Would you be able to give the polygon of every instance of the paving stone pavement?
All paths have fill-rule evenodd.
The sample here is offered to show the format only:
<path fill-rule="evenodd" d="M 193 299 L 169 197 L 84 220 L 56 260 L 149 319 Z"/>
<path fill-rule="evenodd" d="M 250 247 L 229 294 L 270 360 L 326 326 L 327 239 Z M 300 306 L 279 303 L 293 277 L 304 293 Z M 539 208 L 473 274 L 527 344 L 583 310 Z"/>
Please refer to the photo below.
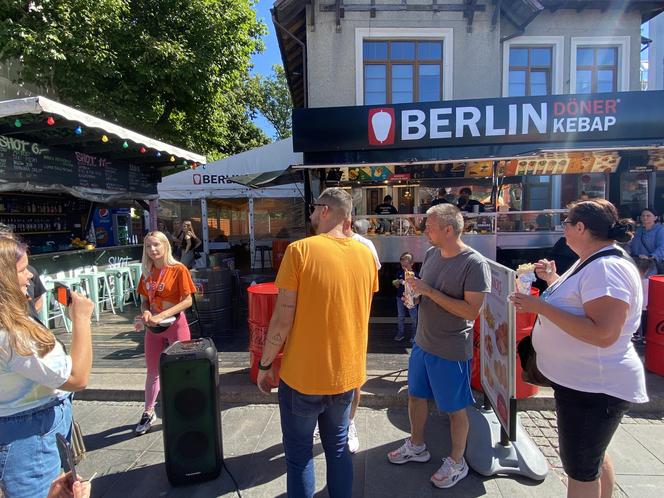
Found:
<path fill-rule="evenodd" d="M 663 451 L 659 449 L 655 452 L 648 449 L 654 442 L 642 437 L 646 434 L 656 437 L 660 445 L 664 440 L 664 414 L 640 414 L 624 416 L 620 426 L 609 448 L 609 452 L 613 458 L 619 478 L 617 488 L 614 492 L 614 497 L 633 496 L 637 497 L 648 496 L 648 486 L 638 485 L 638 475 L 654 477 L 657 482 L 664 483 L 658 473 L 662 462 Z M 558 433 L 555 412 L 551 411 L 529 411 L 519 413 L 521 422 L 526 431 L 547 458 L 550 466 L 563 482 L 567 483 L 567 478 L 562 467 L 558 443 Z M 643 466 L 639 468 L 637 455 L 626 451 L 624 447 L 632 447 L 640 456 L 645 457 Z M 652 463 L 652 467 L 648 466 L 648 462 Z"/>
<path fill-rule="evenodd" d="M 497 497 L 530 496 L 540 498 L 565 496 L 565 480 L 558 454 L 554 413 L 550 411 L 527 411 L 520 414 L 522 423 L 548 459 L 552 471 L 542 483 L 515 476 L 484 477 L 472 472 L 453 489 L 439 490 L 430 485 L 429 478 L 449 449 L 449 425 L 446 416 L 432 411 L 426 431 L 426 436 L 433 459 L 426 464 L 390 465 L 386 460 L 385 453 L 398 446 L 408 433 L 408 413 L 402 406 L 381 409 L 359 408 L 356 422 L 361 440 L 360 451 L 353 457 L 354 477 L 353 496 L 362 498 L 440 496 L 466 497 L 485 496 Z M 142 411 L 142 404 L 135 402 L 99 402 L 75 401 L 74 413 L 85 435 L 88 454 L 79 466 L 80 474 L 87 477 L 96 472 L 92 496 L 108 498 L 149 497 L 236 497 L 234 485 L 225 470 L 216 480 L 196 485 L 174 488 L 169 485 L 165 474 L 161 419 L 146 436 L 134 437 L 133 429 Z M 281 441 L 278 406 L 274 405 L 240 405 L 222 404 L 222 426 L 225 464 L 235 477 L 243 497 L 264 497 L 285 496 L 285 464 Z M 617 473 L 616 497 L 660 497 L 664 483 L 664 420 L 661 414 L 656 416 L 626 416 L 610 447 Z M 318 497 L 326 497 L 324 457 L 318 443 L 314 448 Z"/>

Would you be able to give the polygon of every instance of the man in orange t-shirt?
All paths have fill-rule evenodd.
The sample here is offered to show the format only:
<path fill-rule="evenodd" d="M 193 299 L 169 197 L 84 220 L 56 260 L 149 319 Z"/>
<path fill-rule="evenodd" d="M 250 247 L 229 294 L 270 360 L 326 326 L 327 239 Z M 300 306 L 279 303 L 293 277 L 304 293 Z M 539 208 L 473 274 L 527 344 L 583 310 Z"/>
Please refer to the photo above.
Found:
<path fill-rule="evenodd" d="M 311 224 L 318 235 L 291 243 L 286 250 L 276 281 L 279 292 L 259 367 L 258 384 L 262 392 L 269 392 L 273 377 L 272 362 L 285 342 L 280 374 L 279 399 L 283 440 L 287 466 L 287 488 L 289 496 L 313 496 L 315 484 L 312 450 L 314 427 L 318 424 L 327 462 L 327 486 L 330 497 L 350 497 L 352 492 L 352 459 L 347 444 L 350 408 L 354 390 L 365 382 L 369 315 L 373 293 L 378 290 L 377 270 L 370 250 L 364 245 L 345 235 L 343 229 L 344 222 L 350 218 L 353 199 L 341 188 L 328 188 L 312 206 Z"/>

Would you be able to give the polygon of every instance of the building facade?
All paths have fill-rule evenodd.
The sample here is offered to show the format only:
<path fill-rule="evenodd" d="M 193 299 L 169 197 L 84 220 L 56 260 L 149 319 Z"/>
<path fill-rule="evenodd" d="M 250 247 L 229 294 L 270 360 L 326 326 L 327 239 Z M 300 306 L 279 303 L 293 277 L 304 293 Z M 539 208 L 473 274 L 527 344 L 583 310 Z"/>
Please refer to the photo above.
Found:
<path fill-rule="evenodd" d="M 526 0 L 279 0 L 274 4 L 273 18 L 295 107 L 318 108 L 416 103 L 471 99 L 641 91 L 641 26 L 664 10 L 664 1 Z M 657 175 L 624 170 L 610 180 L 604 175 L 531 175 L 522 179 L 524 200 L 519 209 L 561 208 L 582 193 L 611 198 L 616 204 L 629 204 L 633 211 L 652 203 L 664 205 L 664 197 L 656 197 Z M 411 193 L 411 205 L 425 204 L 424 192 L 417 189 Z M 373 193 L 376 199 L 394 190 L 388 185 Z M 363 214 L 369 214 L 370 205 L 362 207 Z"/>

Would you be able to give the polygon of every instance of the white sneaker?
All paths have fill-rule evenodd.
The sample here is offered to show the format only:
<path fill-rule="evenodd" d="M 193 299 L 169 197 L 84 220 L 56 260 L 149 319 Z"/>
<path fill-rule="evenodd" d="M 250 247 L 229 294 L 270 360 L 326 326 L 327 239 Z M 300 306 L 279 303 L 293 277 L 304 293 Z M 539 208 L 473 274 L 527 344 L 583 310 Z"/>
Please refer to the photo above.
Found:
<path fill-rule="evenodd" d="M 314 441 L 318 440 L 320 439 L 320 435 L 318 423 L 316 423 L 316 424 L 313 435 Z"/>
<path fill-rule="evenodd" d="M 431 476 L 431 481 L 437 488 L 450 488 L 468 475 L 468 466 L 463 456 L 461 463 L 456 464 L 451 457 L 447 457 L 443 459 L 443 463 L 439 469 Z"/>
<path fill-rule="evenodd" d="M 148 412 L 144 412 L 138 424 L 135 429 L 135 435 L 142 435 L 149 431 L 152 425 L 156 420 L 156 414 L 153 412 L 149 414 Z"/>
<path fill-rule="evenodd" d="M 350 453 L 354 454 L 358 451 L 359 447 L 359 439 L 354 421 L 355 420 L 351 420 L 349 425 L 348 434 L 348 445 Z"/>
<path fill-rule="evenodd" d="M 411 442 L 410 438 L 405 440 L 403 445 L 396 450 L 388 453 L 387 457 L 390 462 L 394 464 L 403 464 L 411 461 L 423 463 L 430 461 L 430 454 L 426 449 L 426 445 L 424 445 L 420 448 L 415 447 Z"/>

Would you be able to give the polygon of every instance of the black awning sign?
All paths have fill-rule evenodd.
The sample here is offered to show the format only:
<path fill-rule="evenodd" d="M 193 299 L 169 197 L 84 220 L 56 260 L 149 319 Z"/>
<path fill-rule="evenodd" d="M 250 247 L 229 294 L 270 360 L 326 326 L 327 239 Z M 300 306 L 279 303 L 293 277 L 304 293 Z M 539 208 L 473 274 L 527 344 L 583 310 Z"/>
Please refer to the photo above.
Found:
<path fill-rule="evenodd" d="M 29 183 L 42 186 L 59 185 L 104 190 L 110 193 L 127 192 L 152 195 L 157 193 L 156 186 L 160 179 L 160 173 L 154 168 L 140 166 L 121 161 L 114 161 L 80 152 L 73 152 L 43 147 L 39 144 L 0 135 L 0 179 L 5 183 Z"/>
<path fill-rule="evenodd" d="M 301 109 L 295 109 L 293 114 L 294 150 L 300 152 L 345 151 L 457 146 L 543 142 L 572 142 L 590 140 L 664 138 L 664 121 L 661 117 L 661 111 L 664 107 L 664 91 L 628 92 L 538 97 L 506 98 L 391 105 Z"/>

